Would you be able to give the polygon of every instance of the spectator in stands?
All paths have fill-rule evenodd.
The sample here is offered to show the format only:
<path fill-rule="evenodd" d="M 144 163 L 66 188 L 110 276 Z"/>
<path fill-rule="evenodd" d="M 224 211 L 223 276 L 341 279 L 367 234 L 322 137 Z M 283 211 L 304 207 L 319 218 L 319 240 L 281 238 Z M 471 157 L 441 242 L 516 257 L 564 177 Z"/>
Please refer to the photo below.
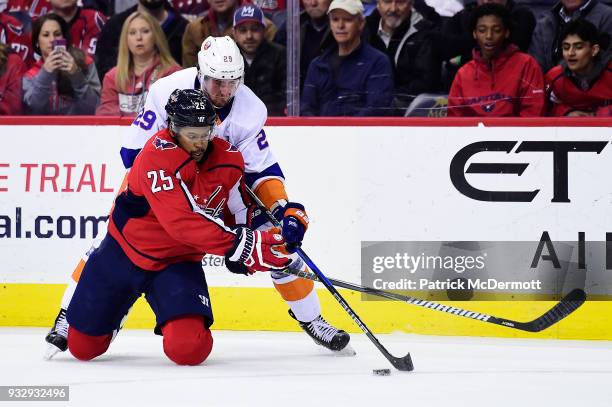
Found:
<path fill-rule="evenodd" d="M 284 115 L 286 104 L 286 53 L 285 48 L 264 38 L 265 30 L 264 14 L 260 8 L 254 5 L 246 5 L 237 9 L 234 15 L 233 36 L 245 60 L 245 66 L 244 83 L 263 101 L 267 108 L 269 116 L 279 116 Z"/>
<path fill-rule="evenodd" d="M 358 0 L 333 0 L 329 8 L 330 27 L 336 44 L 325 51 L 321 56 L 314 59 L 308 69 L 301 101 L 301 115 L 306 116 L 379 116 L 385 114 L 391 103 L 393 88 L 392 66 L 387 56 L 360 39 L 365 23 L 362 3 Z"/>
<path fill-rule="evenodd" d="M 131 14 L 137 11 L 142 13 L 147 12 L 157 19 L 166 37 L 172 57 L 180 66 L 182 59 L 182 54 L 181 43 L 183 34 L 188 23 L 187 20 L 177 13 L 167 4 L 165 0 L 139 0 L 138 4 L 121 13 L 117 14 L 110 19 L 104 27 L 98 41 L 98 51 L 96 54 L 96 65 L 101 78 L 113 67 L 117 65 L 118 48 L 120 36 L 124 23 Z"/>
<path fill-rule="evenodd" d="M 442 60 L 445 61 L 445 74 L 443 88 L 447 90 L 458 69 L 472 59 L 472 50 L 476 44 L 470 28 L 471 15 L 475 7 L 489 3 L 495 3 L 506 7 L 510 12 L 512 25 L 510 42 L 518 46 L 520 51 L 527 52 L 531 41 L 532 34 L 536 25 L 536 19 L 532 11 L 527 7 L 517 5 L 513 0 L 478 0 L 474 3 L 468 4 L 463 10 L 456 14 L 445 23 L 442 28 L 441 39 Z"/>
<path fill-rule="evenodd" d="M 612 33 L 612 8 L 599 2 L 598 0 L 562 0 L 538 20 L 533 36 L 529 52 L 538 62 L 545 73 L 555 65 L 559 64 L 562 58 L 561 41 L 560 36 L 566 24 L 577 19 L 584 19 L 590 22 L 602 33 Z"/>
<path fill-rule="evenodd" d="M 437 52 L 432 34 L 435 27 L 434 23 L 424 18 L 413 6 L 413 0 L 377 0 L 376 9 L 366 18 L 369 34 L 369 41 L 371 45 L 382 52 L 386 53 L 394 68 L 395 87 L 394 96 L 394 106 L 405 109 L 419 93 L 431 92 L 438 89 L 440 76 L 440 59 Z"/>
<path fill-rule="evenodd" d="M 24 25 L 16 18 L 7 13 L 7 0 L 0 0 L 0 43 L 5 43 L 19 55 L 29 68 L 34 62 L 33 52 L 31 48 L 31 38 L 30 33 L 26 32 Z"/>
<path fill-rule="evenodd" d="M 86 9 L 77 6 L 77 0 L 51 0 L 52 12 L 62 17 L 67 23 L 70 29 L 72 44 L 75 48 L 79 48 L 93 58 L 95 54 L 98 38 L 103 27 L 106 22 L 106 16 L 96 10 Z"/>
<path fill-rule="evenodd" d="M 602 36 L 594 25 L 585 20 L 581 19 L 567 24 L 561 37 L 561 44 L 563 55 L 563 60 L 561 64 L 551 69 L 546 75 L 547 93 L 549 101 L 549 114 L 553 116 L 612 116 L 612 53 L 603 49 L 601 43 L 609 41 L 609 36 L 602 41 Z"/>
<path fill-rule="evenodd" d="M 181 69 L 181 68 L 171 57 L 165 36 L 157 20 L 148 13 L 135 12 L 125 21 L 119 41 L 119 49 L 117 66 L 108 71 L 104 78 L 102 90 L 101 103 L 95 112 L 99 115 L 128 116 L 135 116 L 143 105 L 150 86 L 157 80 Z"/>
<path fill-rule="evenodd" d="M 12 52 L 7 44 L 0 43 L 0 115 L 18 115 L 22 114 L 22 92 L 21 83 L 23 75 L 26 71 L 26 67 L 20 56 Z"/>
<path fill-rule="evenodd" d="M 32 47 L 42 58 L 23 76 L 23 100 L 26 111 L 32 114 L 45 115 L 51 114 L 64 115 L 93 114 L 99 101 L 100 84 L 93 60 L 81 50 L 71 45 L 69 27 L 63 18 L 54 13 L 49 13 L 34 21 L 32 36 Z M 65 45 L 57 41 L 64 39 Z"/>
<path fill-rule="evenodd" d="M 300 86 L 303 86 L 304 81 L 309 66 L 313 59 L 322 54 L 325 49 L 334 43 L 329 26 L 329 20 L 327 13 L 331 0 L 303 0 L 304 11 L 300 13 Z M 279 28 L 274 40 L 277 44 L 287 47 L 287 39 L 286 24 L 282 24 Z"/>
<path fill-rule="evenodd" d="M 510 35 L 511 17 L 508 9 L 498 4 L 486 4 L 475 9 L 472 18 L 471 28 L 478 47 L 473 50 L 473 60 L 460 68 L 452 84 L 449 96 L 448 116 L 541 116 L 544 112 L 544 88 L 543 75 L 536 61 L 529 55 L 519 51 L 517 46 L 509 42 Z"/>
<path fill-rule="evenodd" d="M 197 62 L 197 55 L 205 38 L 209 36 L 233 36 L 232 29 L 234 12 L 239 7 L 239 0 L 209 0 L 210 8 L 207 15 L 190 22 L 185 31 L 182 42 L 183 51 L 183 67 L 189 67 L 196 66 Z M 266 23 L 265 38 L 271 41 L 274 37 L 277 30 L 275 26 L 270 20 L 266 18 Z"/>

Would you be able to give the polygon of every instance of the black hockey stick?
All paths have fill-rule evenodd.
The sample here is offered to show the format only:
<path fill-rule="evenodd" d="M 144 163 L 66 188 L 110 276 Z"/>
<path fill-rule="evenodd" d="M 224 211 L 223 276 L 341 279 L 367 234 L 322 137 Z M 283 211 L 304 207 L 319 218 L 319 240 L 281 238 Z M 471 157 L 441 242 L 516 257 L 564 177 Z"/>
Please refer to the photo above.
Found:
<path fill-rule="evenodd" d="M 414 369 L 410 354 L 400 358 L 394 356 L 383 346 L 341 295 L 334 286 L 299 246 L 295 251 L 300 257 L 314 272 L 318 278 L 353 320 L 391 364 L 397 369 L 401 371 L 411 371 Z M 268 219 L 274 226 L 280 228 L 281 224 L 264 205 L 259 198 L 255 195 L 251 189 L 247 187 L 246 190 L 262 211 L 266 213 Z"/>
<path fill-rule="evenodd" d="M 562 298 L 558 303 L 545 313 L 539 317 L 529 322 L 520 322 L 476 312 L 471 311 L 434 302 L 415 298 L 395 293 L 358 285 L 331 278 L 328 280 L 336 286 L 368 294 L 387 298 L 426 308 L 493 324 L 530 332 L 538 332 L 544 330 L 562 320 L 581 306 L 586 301 L 586 293 L 581 289 L 575 289 Z M 309 272 L 291 269 L 285 269 L 285 273 L 311 280 L 318 280 L 317 275 Z"/>

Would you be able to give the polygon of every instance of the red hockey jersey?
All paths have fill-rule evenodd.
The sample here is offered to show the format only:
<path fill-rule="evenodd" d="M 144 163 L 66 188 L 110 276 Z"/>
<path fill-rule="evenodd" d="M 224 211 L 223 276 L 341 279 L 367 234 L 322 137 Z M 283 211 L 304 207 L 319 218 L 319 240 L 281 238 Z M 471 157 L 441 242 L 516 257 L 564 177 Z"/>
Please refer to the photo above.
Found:
<path fill-rule="evenodd" d="M 37 18 L 51 12 L 51 0 L 8 0 L 8 5 L 7 9 L 11 12 L 18 11 L 27 11 L 32 18 Z"/>
<path fill-rule="evenodd" d="M 183 261 L 200 261 L 205 253 L 224 255 L 232 246 L 235 235 L 225 224 L 246 223 L 248 199 L 246 195 L 243 182 L 244 162 L 241 153 L 229 143 L 217 137 L 211 141 L 203 159 L 197 164 L 187 152 L 178 146 L 168 130 L 164 129 L 149 139 L 137 157 L 129 173 L 127 188 L 116 198 L 109 225 L 109 232 L 118 242 L 132 262 L 145 270 L 158 271 L 171 264 Z"/>
<path fill-rule="evenodd" d="M 511 44 L 489 64 L 482 57 L 479 50 L 474 50 L 473 55 L 474 59 L 462 67 L 457 73 L 453 81 L 449 95 L 448 116 L 473 116 L 494 117 L 507 116 L 524 117 L 543 116 L 545 106 L 544 81 L 542 71 L 534 58 L 527 54 L 518 51 L 517 47 Z"/>
<path fill-rule="evenodd" d="M 21 11 L 27 11 L 30 16 L 34 19 L 50 12 L 52 8 L 49 0 L 8 0 L 8 10 L 12 12 Z"/>
<path fill-rule="evenodd" d="M 603 66 L 598 75 L 590 81 L 585 81 L 579 84 L 577 80 L 572 80 L 564 71 L 563 66 L 559 65 L 551 69 L 546 75 L 547 93 L 549 100 L 549 112 L 551 116 L 564 116 L 573 111 L 577 110 L 591 112 L 596 116 L 601 116 L 608 117 L 612 116 L 612 62 L 608 62 L 607 66 Z"/>
<path fill-rule="evenodd" d="M 107 19 L 103 14 L 96 10 L 79 8 L 76 15 L 69 23 L 71 30 L 71 39 L 73 46 L 81 49 L 87 54 L 93 58 L 95 54 L 98 38 Z"/>
<path fill-rule="evenodd" d="M 31 48 L 31 34 L 25 32 L 23 25 L 18 19 L 4 12 L 0 14 L 0 42 L 8 44 L 12 48 L 14 52 L 20 56 L 28 68 L 34 63 L 33 51 Z"/>
<path fill-rule="evenodd" d="M 18 55 L 10 53 L 8 57 L 7 63 L 4 71 L 0 73 L 0 115 L 18 115 L 22 114 L 22 77 L 26 70 L 25 65 Z"/>

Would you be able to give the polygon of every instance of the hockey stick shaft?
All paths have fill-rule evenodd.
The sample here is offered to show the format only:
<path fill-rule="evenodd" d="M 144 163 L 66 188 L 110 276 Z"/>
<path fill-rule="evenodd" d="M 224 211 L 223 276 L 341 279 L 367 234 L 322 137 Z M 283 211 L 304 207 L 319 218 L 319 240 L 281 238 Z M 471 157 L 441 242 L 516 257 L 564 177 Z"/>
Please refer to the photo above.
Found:
<path fill-rule="evenodd" d="M 359 285 L 331 278 L 327 279 L 335 286 L 348 289 L 359 292 L 404 302 L 409 304 L 475 320 L 525 331 L 532 332 L 538 332 L 551 326 L 566 317 L 580 307 L 586 299 L 584 291 L 580 289 L 574 289 L 559 301 L 556 305 L 536 319 L 528 322 L 520 322 L 450 306 L 445 305 L 431 301 L 423 300 L 395 293 Z M 285 273 L 311 280 L 318 280 L 317 275 L 306 271 L 290 269 L 285 269 Z"/>
<path fill-rule="evenodd" d="M 409 352 L 405 357 L 399 358 L 392 355 L 379 341 L 376 337 L 342 296 L 334 286 L 300 247 L 296 247 L 296 252 L 298 255 L 316 275 L 316 277 L 327 289 L 342 307 L 376 347 L 395 368 L 401 371 L 411 371 L 414 369 L 410 354 Z M 282 226 L 251 189 L 247 187 L 247 191 L 251 197 L 260 209 L 265 212 L 268 219 L 275 227 L 281 228 Z"/>

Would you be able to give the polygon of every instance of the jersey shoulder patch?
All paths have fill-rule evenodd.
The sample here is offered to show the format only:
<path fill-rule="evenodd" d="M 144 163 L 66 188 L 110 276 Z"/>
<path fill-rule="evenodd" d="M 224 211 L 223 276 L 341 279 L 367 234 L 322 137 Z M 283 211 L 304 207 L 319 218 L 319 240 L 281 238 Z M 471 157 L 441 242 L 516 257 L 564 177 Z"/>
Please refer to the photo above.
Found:
<path fill-rule="evenodd" d="M 170 141 L 165 140 L 156 135 L 152 138 L 152 143 L 156 150 L 161 150 L 176 149 L 178 146 L 174 143 Z"/>

